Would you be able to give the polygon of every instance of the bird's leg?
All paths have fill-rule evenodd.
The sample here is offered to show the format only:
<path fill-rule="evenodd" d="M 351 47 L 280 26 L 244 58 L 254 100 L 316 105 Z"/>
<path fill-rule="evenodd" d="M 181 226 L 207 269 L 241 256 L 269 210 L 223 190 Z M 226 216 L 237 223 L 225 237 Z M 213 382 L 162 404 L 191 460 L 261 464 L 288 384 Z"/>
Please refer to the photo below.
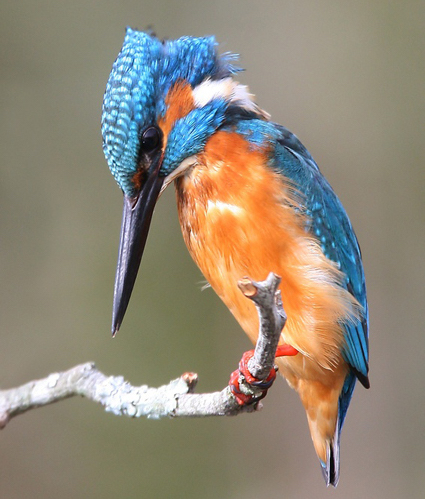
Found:
<path fill-rule="evenodd" d="M 273 366 L 265 379 L 260 379 L 253 376 L 249 369 L 248 363 L 253 358 L 255 350 L 250 350 L 244 353 L 239 364 L 239 368 L 233 372 L 230 377 L 229 384 L 231 390 L 239 405 L 247 405 L 255 401 L 256 402 L 265 397 L 269 389 L 272 385 L 276 377 L 277 366 Z M 295 348 L 287 344 L 282 344 L 277 346 L 275 357 L 290 356 L 295 356 L 298 352 Z"/>
<path fill-rule="evenodd" d="M 276 377 L 277 367 L 274 363 L 276 357 L 297 355 L 298 351 L 290 345 L 284 343 L 279 345 L 282 330 L 286 322 L 286 315 L 284 311 L 280 292 L 278 287 L 282 278 L 271 272 L 265 281 L 257 282 L 245 277 L 238 282 L 238 287 L 244 295 L 255 303 L 259 317 L 259 332 L 255 349 L 244 353 L 239 364 L 239 369 L 233 372 L 230 377 L 229 386 L 239 405 L 246 405 L 264 398 Z"/>

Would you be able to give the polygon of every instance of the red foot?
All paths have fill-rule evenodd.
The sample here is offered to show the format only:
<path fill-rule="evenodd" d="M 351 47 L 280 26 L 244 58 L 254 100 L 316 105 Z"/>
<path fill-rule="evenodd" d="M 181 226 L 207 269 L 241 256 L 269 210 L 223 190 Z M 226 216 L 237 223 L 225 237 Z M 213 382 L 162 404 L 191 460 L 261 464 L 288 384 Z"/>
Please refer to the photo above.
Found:
<path fill-rule="evenodd" d="M 272 368 L 267 378 L 263 380 L 260 380 L 252 376 L 248 369 L 248 363 L 254 354 L 254 350 L 251 350 L 244 353 L 239 364 L 239 369 L 233 372 L 230 377 L 229 386 L 239 405 L 247 405 L 253 401 L 254 397 L 246 394 L 241 391 L 239 381 L 240 375 L 243 375 L 247 383 L 261 390 L 261 395 L 254 399 L 257 401 L 265 397 L 269 388 L 271 387 L 276 377 L 276 372 L 277 368 Z M 299 352 L 290 345 L 284 344 L 278 346 L 276 352 L 276 357 L 289 356 L 294 356 Z"/>
<path fill-rule="evenodd" d="M 276 350 L 276 357 L 289 356 L 294 356 L 299 353 L 298 352 L 295 348 L 290 345 L 286 344 L 278 345 L 278 346 Z"/>

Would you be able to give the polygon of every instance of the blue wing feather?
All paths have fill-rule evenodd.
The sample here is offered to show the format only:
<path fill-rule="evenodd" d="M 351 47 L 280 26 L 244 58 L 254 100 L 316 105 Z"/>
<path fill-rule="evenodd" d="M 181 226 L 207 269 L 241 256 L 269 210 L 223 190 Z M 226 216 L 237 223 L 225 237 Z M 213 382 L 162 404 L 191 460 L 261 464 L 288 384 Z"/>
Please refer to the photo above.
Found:
<path fill-rule="evenodd" d="M 327 181 L 320 171 L 309 152 L 294 135 L 285 128 L 279 125 L 273 125 L 278 133 L 273 159 L 273 167 L 286 176 L 301 193 L 300 200 L 309 218 L 308 224 L 306 228 L 320 243 L 324 254 L 338 265 L 346 277 L 344 284 L 346 288 L 358 301 L 362 307 L 361 319 L 353 323 L 344 324 L 346 342 L 342 352 L 345 359 L 352 368 L 354 373 L 364 386 L 368 387 L 368 309 L 364 273 L 359 245 L 349 219 L 340 201 Z M 352 387 L 341 394 L 340 426 L 342 426 L 349 400 L 352 394 Z M 353 379 L 348 385 L 353 385 Z"/>

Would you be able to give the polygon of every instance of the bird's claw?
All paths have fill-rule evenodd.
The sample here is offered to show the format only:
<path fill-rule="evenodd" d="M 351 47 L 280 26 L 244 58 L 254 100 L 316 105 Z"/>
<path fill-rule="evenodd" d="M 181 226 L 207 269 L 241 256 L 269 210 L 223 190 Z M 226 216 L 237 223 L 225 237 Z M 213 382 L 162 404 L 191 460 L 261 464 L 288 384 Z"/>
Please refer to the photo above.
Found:
<path fill-rule="evenodd" d="M 273 367 L 265 380 L 261 380 L 252 376 L 248 368 L 248 363 L 254 354 L 254 350 L 251 350 L 244 353 L 239 364 L 239 368 L 233 372 L 230 377 L 229 384 L 231 390 L 239 405 L 247 405 L 253 402 L 257 402 L 266 396 L 268 390 L 272 385 L 276 377 L 277 368 Z"/>
<path fill-rule="evenodd" d="M 278 370 L 278 366 L 273 366 L 268 376 L 263 380 L 253 377 L 248 368 L 248 363 L 254 354 L 254 349 L 244 353 L 239 364 L 239 368 L 233 372 L 230 377 L 229 384 L 231 390 L 239 405 L 247 405 L 253 402 L 257 402 L 266 396 L 268 390 L 272 385 L 276 378 L 276 374 Z M 282 344 L 277 347 L 275 357 L 288 356 L 295 356 L 298 352 L 295 348 L 287 344 Z"/>

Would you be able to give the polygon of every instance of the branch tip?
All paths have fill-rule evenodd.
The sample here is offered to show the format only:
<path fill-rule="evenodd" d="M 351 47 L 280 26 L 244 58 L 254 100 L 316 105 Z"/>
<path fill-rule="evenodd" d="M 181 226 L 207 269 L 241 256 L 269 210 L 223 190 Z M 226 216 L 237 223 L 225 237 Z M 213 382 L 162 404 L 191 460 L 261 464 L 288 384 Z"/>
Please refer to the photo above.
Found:
<path fill-rule="evenodd" d="M 238 286 L 239 288 L 246 297 L 251 298 L 255 296 L 257 294 L 258 290 L 256 284 L 250 278 L 246 277 L 244 277 L 238 281 Z"/>
<path fill-rule="evenodd" d="M 181 377 L 183 380 L 187 385 L 188 389 L 188 393 L 193 393 L 198 382 L 198 375 L 197 373 L 189 372 L 184 372 Z"/>

